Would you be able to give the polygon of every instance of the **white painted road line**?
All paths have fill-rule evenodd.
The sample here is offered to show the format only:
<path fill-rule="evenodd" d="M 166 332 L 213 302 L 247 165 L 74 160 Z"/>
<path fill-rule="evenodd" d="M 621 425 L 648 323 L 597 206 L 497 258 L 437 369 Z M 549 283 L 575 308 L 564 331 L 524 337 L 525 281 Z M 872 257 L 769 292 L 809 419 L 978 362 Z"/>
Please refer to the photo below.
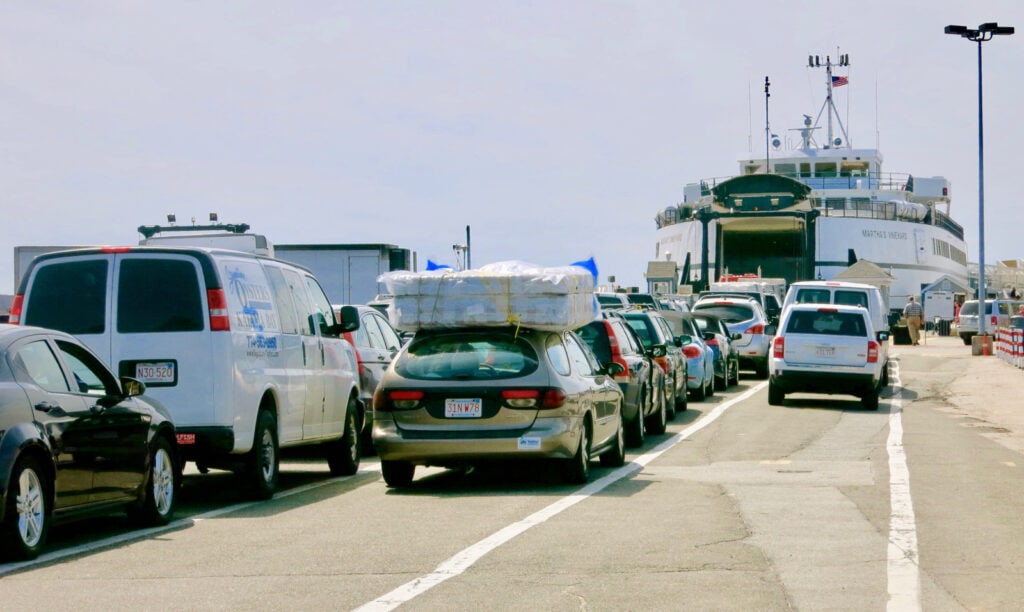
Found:
<path fill-rule="evenodd" d="M 437 566 L 432 572 L 404 584 L 377 599 L 357 608 L 356 612 L 377 612 L 395 609 L 443 582 L 463 573 L 478 560 L 498 547 L 531 528 L 542 523 L 620 480 L 635 473 L 665 452 L 713 422 L 734 405 L 750 397 L 763 388 L 768 383 L 762 382 L 736 397 L 717 406 L 707 415 L 628 464 L 585 486 L 518 522 L 508 525 L 486 538 L 457 553 Z"/>
<path fill-rule="evenodd" d="M 893 361 L 893 387 L 896 391 L 890 403 L 889 430 L 887 449 L 889 460 L 891 511 L 889 525 L 889 532 L 887 572 L 889 599 L 886 609 L 895 612 L 921 609 L 920 596 L 920 574 L 916 522 L 910 489 L 909 473 L 903 441 L 902 410 L 902 387 L 898 362 Z"/>

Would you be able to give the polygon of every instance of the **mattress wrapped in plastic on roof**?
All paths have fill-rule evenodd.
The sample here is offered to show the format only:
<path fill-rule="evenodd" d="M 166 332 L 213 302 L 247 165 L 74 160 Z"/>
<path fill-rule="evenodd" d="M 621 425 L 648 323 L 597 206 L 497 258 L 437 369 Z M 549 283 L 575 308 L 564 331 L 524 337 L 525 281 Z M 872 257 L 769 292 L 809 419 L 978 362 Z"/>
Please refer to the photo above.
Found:
<path fill-rule="evenodd" d="M 392 325 L 401 331 L 472 326 L 515 326 L 554 331 L 575 329 L 599 317 L 600 313 L 594 294 L 595 276 L 591 270 L 577 265 L 544 267 L 520 261 L 505 261 L 457 272 L 450 269 L 443 269 L 420 272 L 398 271 L 383 274 L 378 279 L 395 298 L 388 312 Z"/>

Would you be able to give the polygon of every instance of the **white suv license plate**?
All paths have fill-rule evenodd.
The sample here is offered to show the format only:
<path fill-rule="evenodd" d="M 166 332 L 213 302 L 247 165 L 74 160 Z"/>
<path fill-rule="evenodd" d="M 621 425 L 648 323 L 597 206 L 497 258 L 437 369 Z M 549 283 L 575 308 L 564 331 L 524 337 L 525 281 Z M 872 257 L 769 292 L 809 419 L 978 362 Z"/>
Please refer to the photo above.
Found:
<path fill-rule="evenodd" d="M 825 346 L 819 346 L 816 350 L 817 356 L 826 357 L 831 357 L 835 356 L 835 347 Z"/>
<path fill-rule="evenodd" d="M 471 398 L 467 399 L 445 399 L 445 418 L 480 418 L 482 415 L 482 399 L 478 398 Z"/>
<path fill-rule="evenodd" d="M 135 378 L 145 383 L 173 383 L 175 379 L 175 366 L 174 362 L 144 362 L 142 363 L 137 363 L 135 369 Z"/>

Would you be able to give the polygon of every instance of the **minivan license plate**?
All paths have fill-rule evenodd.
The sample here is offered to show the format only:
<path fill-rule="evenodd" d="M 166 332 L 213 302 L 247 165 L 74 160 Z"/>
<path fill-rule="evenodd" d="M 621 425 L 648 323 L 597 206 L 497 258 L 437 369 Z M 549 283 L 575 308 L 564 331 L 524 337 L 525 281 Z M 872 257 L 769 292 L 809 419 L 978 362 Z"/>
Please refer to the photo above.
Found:
<path fill-rule="evenodd" d="M 175 379 L 175 362 L 141 362 L 136 364 L 135 371 L 135 378 L 145 383 L 173 383 Z"/>
<path fill-rule="evenodd" d="M 468 399 L 445 399 L 445 418 L 478 418 L 482 416 L 482 400 L 479 398 L 472 398 Z"/>

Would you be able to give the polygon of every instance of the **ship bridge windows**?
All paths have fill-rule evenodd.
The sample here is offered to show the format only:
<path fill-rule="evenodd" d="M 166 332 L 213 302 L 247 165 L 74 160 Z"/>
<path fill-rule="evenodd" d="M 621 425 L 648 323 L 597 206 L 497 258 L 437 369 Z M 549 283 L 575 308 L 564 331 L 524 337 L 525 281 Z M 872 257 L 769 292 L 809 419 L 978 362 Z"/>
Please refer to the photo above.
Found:
<path fill-rule="evenodd" d="M 812 164 L 809 162 L 800 162 L 800 176 L 804 178 L 809 178 L 813 176 Z"/>
<path fill-rule="evenodd" d="M 797 167 L 795 163 L 776 163 L 773 167 L 773 173 L 786 176 L 793 178 L 796 178 L 797 174 Z"/>
<path fill-rule="evenodd" d="M 814 175 L 817 177 L 833 177 L 837 176 L 837 164 L 834 162 L 820 162 L 815 165 Z"/>
<path fill-rule="evenodd" d="M 868 176 L 869 170 L 869 162 L 857 160 L 853 161 L 846 160 L 841 162 L 840 167 L 840 176 L 845 177 L 855 177 Z"/>
<path fill-rule="evenodd" d="M 766 169 L 763 161 L 749 161 L 744 164 L 743 169 L 743 175 L 761 174 L 766 173 Z"/>

